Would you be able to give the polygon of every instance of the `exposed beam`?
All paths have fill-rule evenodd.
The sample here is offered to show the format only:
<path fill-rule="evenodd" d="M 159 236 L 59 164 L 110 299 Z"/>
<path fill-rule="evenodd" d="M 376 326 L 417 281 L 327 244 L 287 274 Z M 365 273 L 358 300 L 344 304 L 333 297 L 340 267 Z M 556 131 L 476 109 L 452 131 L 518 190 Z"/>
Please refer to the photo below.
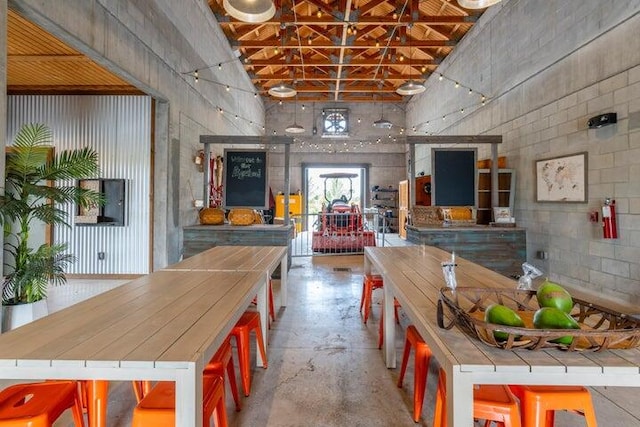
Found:
<path fill-rule="evenodd" d="M 389 60 L 381 60 L 373 58 L 375 59 L 356 60 L 349 62 L 339 63 L 335 63 L 329 60 L 309 60 L 305 59 L 304 65 L 296 62 L 289 63 L 284 60 L 279 59 L 259 60 L 250 60 L 245 66 L 263 67 L 270 66 L 277 66 L 290 68 L 303 67 L 330 67 L 347 66 L 349 67 L 376 66 L 380 63 L 381 66 L 401 66 L 406 64 Z M 416 67 L 438 65 L 441 60 L 412 60 L 412 66 Z"/>
<path fill-rule="evenodd" d="M 301 41 L 301 45 L 302 49 L 338 49 L 342 48 L 357 49 L 382 49 L 382 46 L 376 47 L 375 39 L 366 41 L 356 41 L 351 43 L 347 43 L 343 46 L 327 41 L 314 41 L 310 44 L 306 41 Z M 278 39 L 268 39 L 266 40 L 244 41 L 231 43 L 234 47 L 255 49 L 272 48 L 276 46 L 282 49 L 299 49 L 297 41 L 293 42 L 286 42 L 283 46 Z M 418 48 L 431 48 L 449 46 L 455 46 L 458 42 L 451 40 L 424 40 L 426 41 L 411 40 L 411 47 Z M 388 43 L 388 47 L 393 48 L 402 48 L 407 47 L 407 43 L 403 43 L 399 41 L 394 40 Z"/>
<path fill-rule="evenodd" d="M 474 24 L 477 20 L 477 16 L 458 16 L 454 15 L 432 16 L 421 16 L 417 19 L 413 19 L 409 16 L 403 16 L 396 19 L 392 17 L 361 16 L 356 20 L 350 21 L 337 19 L 330 15 L 326 14 L 319 18 L 316 16 L 298 16 L 297 18 L 292 14 L 283 14 L 281 18 L 269 20 L 259 24 L 263 25 L 269 24 L 274 25 L 288 24 L 299 25 L 316 25 L 333 26 L 338 25 L 342 26 L 351 25 L 369 25 L 392 26 L 412 24 L 421 24 L 430 26 L 460 24 Z M 226 24 L 232 24 L 242 26 L 257 26 L 253 23 L 248 23 L 236 20 L 227 16 L 219 16 L 219 23 L 223 25 Z"/>

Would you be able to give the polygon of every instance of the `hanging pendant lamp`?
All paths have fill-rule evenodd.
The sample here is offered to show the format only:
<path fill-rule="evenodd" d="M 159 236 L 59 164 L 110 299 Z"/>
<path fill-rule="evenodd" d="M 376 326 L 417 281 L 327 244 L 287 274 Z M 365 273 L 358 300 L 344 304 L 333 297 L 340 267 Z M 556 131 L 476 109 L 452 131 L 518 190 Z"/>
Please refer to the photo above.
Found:
<path fill-rule="evenodd" d="M 272 96 L 280 98 L 287 98 L 295 96 L 297 93 L 296 89 L 289 85 L 282 82 L 277 85 L 272 87 L 267 92 Z"/>
<path fill-rule="evenodd" d="M 272 0 L 223 0 L 223 7 L 230 16 L 244 22 L 257 23 L 264 22 L 270 19 L 275 15 L 276 9 Z"/>
<path fill-rule="evenodd" d="M 403 96 L 412 95 L 418 94 L 424 92 L 426 89 L 424 85 L 420 83 L 409 80 L 396 89 L 396 93 Z"/>
<path fill-rule="evenodd" d="M 424 92 L 426 89 L 422 83 L 416 82 L 410 79 L 410 80 L 404 83 L 396 89 L 396 93 L 402 96 L 406 96 L 418 94 Z M 408 27 L 409 29 L 409 75 L 411 72 L 412 53 L 411 42 L 411 31 L 412 25 Z"/>
<path fill-rule="evenodd" d="M 380 119 L 373 122 L 373 126 L 377 128 L 384 129 L 391 129 L 393 125 L 389 120 L 383 118 L 384 112 L 384 103 L 382 103 L 382 110 L 381 117 Z"/>
<path fill-rule="evenodd" d="M 502 0 L 458 0 L 459 5 L 464 8 L 469 9 L 481 9 L 486 8 L 498 3 Z"/>
<path fill-rule="evenodd" d="M 298 133 L 302 133 L 306 130 L 302 126 L 297 124 L 296 119 L 297 121 L 297 97 L 294 106 L 294 123 L 290 125 L 285 128 L 285 132 L 289 133 L 300 134 Z"/>

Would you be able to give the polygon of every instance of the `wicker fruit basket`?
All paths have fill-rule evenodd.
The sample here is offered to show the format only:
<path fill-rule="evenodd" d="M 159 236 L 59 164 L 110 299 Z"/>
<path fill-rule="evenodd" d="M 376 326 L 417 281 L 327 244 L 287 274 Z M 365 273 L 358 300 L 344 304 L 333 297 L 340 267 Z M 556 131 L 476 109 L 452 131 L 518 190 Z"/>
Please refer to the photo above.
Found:
<path fill-rule="evenodd" d="M 229 211 L 228 217 L 230 224 L 236 226 L 245 226 L 252 225 L 255 221 L 256 218 L 254 209 L 242 208 L 236 208 Z"/>
<path fill-rule="evenodd" d="M 608 349 L 628 349 L 637 347 L 640 343 L 640 321 L 632 317 L 573 297 L 574 305 L 571 315 L 580 325 L 580 329 L 534 329 L 532 320 L 534 312 L 539 308 L 536 298 L 536 292 L 531 290 L 478 288 L 457 286 L 456 290 L 445 288 L 441 289 L 437 309 L 437 321 L 441 328 L 450 329 L 457 324 L 465 333 L 489 345 L 504 349 L 515 349 L 519 348 L 537 350 L 548 348 L 558 348 L 570 351 L 602 351 Z M 513 327 L 484 322 L 484 311 L 492 303 L 503 304 L 519 314 L 527 327 Z M 570 345 L 550 341 L 567 336 L 574 336 Z M 496 330 L 507 334 L 507 340 L 498 340 L 493 336 Z M 445 307 L 450 315 L 445 316 Z"/>
<path fill-rule="evenodd" d="M 201 224 L 206 225 L 219 225 L 224 224 L 225 218 L 225 213 L 223 209 L 217 208 L 204 208 L 199 211 L 199 219 Z"/>

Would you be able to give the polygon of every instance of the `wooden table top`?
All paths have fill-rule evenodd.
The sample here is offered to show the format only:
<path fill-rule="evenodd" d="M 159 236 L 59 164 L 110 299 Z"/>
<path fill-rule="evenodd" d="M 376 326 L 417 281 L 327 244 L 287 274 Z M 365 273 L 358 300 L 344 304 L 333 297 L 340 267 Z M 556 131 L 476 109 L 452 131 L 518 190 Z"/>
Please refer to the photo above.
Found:
<path fill-rule="evenodd" d="M 158 271 L 137 279 L 0 336 L 0 368 L 15 366 L 48 366 L 63 365 L 119 367 L 135 366 L 150 368 L 161 366 L 179 368 L 209 357 L 226 336 L 265 280 L 264 271 Z"/>
<path fill-rule="evenodd" d="M 431 246 L 410 246 L 389 248 L 365 247 L 365 255 L 376 271 L 384 275 L 385 283 L 391 282 L 394 295 L 432 349 L 440 363 L 447 363 L 456 367 L 463 372 L 490 372 L 566 374 L 599 374 L 606 373 L 623 375 L 619 385 L 640 385 L 640 353 L 639 349 L 609 350 L 601 352 L 570 352 L 554 349 L 533 351 L 524 349 L 511 351 L 495 348 L 465 334 L 457 327 L 447 330 L 437 327 L 436 310 L 440 289 L 445 286 L 441 262 L 450 260 L 450 253 Z M 513 289 L 518 285 L 514 280 L 459 257 L 456 260 L 456 275 L 458 286 L 501 288 Z M 602 300 L 595 301 L 603 306 L 619 310 L 625 309 L 629 314 L 634 308 Z M 611 385 L 614 378 L 598 380 Z M 579 290 L 569 290 L 576 296 L 583 297 Z M 550 376 L 541 376 L 538 381 L 550 381 Z M 599 382 L 595 378 L 587 381 Z"/>
<path fill-rule="evenodd" d="M 239 271 L 255 270 L 272 271 L 278 266 L 287 252 L 287 247 L 283 246 L 217 246 L 187 258 L 175 264 L 168 266 L 163 270 L 215 270 L 222 271 L 226 270 Z"/>

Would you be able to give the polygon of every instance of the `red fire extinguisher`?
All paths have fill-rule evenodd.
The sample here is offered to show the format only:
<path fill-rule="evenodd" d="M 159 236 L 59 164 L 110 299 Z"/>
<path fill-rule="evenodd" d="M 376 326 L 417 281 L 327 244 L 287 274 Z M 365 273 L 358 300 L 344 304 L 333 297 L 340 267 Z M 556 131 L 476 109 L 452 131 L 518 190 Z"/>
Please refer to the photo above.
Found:
<path fill-rule="evenodd" d="M 611 198 L 606 198 L 604 204 L 602 207 L 603 229 L 604 237 L 606 239 L 614 239 L 618 238 L 617 233 L 616 217 L 615 208 L 615 200 L 609 199 Z"/>

